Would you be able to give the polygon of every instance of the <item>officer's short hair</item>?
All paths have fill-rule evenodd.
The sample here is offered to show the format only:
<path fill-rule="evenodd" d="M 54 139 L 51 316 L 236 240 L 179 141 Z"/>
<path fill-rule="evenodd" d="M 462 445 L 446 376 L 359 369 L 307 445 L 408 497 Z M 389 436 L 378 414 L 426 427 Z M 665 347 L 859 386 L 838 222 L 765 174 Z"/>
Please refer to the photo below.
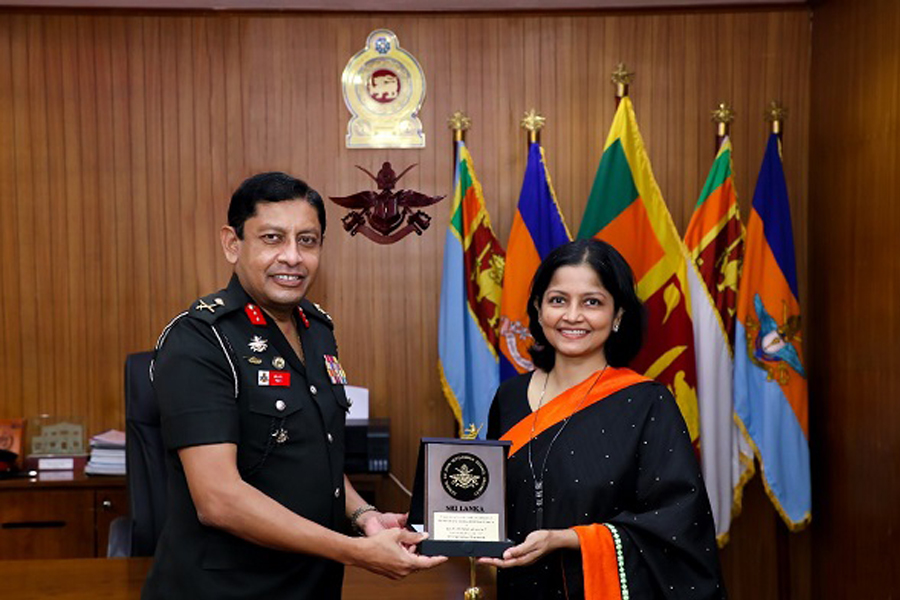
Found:
<path fill-rule="evenodd" d="M 228 223 L 235 231 L 239 239 L 243 239 L 245 222 L 256 214 L 256 205 L 260 202 L 277 202 L 298 199 L 305 200 L 316 209 L 323 238 L 326 227 L 326 216 L 324 203 L 320 195 L 303 181 L 281 172 L 267 172 L 255 175 L 245 180 L 232 195 L 228 211 Z"/>

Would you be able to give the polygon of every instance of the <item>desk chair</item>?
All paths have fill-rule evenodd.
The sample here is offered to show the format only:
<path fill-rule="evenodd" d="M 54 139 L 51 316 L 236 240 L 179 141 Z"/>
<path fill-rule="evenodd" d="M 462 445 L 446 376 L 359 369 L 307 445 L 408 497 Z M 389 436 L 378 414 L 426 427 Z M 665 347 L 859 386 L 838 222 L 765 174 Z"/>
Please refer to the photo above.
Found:
<path fill-rule="evenodd" d="M 125 365 L 126 445 L 127 476 L 131 515 L 130 546 L 127 556 L 152 556 L 165 520 L 167 491 L 166 456 L 160 429 L 160 415 L 149 374 L 153 352 L 141 352 L 127 356 Z"/>

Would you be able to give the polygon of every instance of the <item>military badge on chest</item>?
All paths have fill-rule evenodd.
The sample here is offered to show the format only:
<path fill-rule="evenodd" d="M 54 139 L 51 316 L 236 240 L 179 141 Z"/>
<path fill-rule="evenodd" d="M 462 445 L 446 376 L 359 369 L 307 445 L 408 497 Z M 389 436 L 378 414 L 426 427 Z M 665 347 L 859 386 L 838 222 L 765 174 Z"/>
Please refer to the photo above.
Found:
<path fill-rule="evenodd" d="M 339 362 L 336 356 L 329 355 L 325 354 L 324 357 L 327 373 L 332 384 L 337 385 L 346 385 L 348 382 L 345 371 Z"/>
<path fill-rule="evenodd" d="M 279 428 L 271 434 L 274 439 L 276 444 L 282 445 L 289 440 L 289 436 L 287 430 L 283 428 Z"/>
<path fill-rule="evenodd" d="M 257 353 L 261 353 L 266 351 L 268 347 L 268 341 L 260 336 L 253 336 L 248 344 L 248 346 L 253 352 Z"/>

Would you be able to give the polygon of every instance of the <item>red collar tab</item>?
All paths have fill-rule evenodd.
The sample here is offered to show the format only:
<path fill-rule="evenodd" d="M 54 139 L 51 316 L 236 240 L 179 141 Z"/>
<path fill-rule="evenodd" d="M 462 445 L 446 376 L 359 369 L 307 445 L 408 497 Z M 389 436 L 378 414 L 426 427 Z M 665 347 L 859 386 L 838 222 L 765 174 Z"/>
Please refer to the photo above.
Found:
<path fill-rule="evenodd" d="M 249 303 L 245 305 L 244 310 L 252 324 L 259 326 L 265 326 L 267 323 L 265 319 L 261 310 L 256 305 Z"/>
<path fill-rule="evenodd" d="M 308 329 L 310 326 L 310 324 L 302 308 L 298 306 L 297 308 L 298 314 L 304 326 Z"/>

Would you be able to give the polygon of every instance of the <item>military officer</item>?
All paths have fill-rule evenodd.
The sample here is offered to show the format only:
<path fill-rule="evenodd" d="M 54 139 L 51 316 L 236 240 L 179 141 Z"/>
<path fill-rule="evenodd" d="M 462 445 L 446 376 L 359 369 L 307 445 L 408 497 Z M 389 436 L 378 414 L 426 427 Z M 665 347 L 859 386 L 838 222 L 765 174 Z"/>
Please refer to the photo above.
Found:
<path fill-rule="evenodd" d="M 304 297 L 318 270 L 326 221 L 321 196 L 301 181 L 282 173 L 263 173 L 247 179 L 233 195 L 221 237 L 222 249 L 235 270 L 228 287 L 194 302 L 163 330 L 151 372 L 160 410 L 169 471 L 167 519 L 143 593 L 144 599 L 171 598 L 340 598 L 344 565 L 355 565 L 395 579 L 445 560 L 416 555 L 411 548 L 425 536 L 403 529 L 405 516 L 380 512 L 363 501 L 344 475 L 344 422 L 349 403 L 343 388 L 347 378 L 339 361 L 331 317 Z M 339 533 L 349 520 L 365 537 L 351 537 Z"/>

